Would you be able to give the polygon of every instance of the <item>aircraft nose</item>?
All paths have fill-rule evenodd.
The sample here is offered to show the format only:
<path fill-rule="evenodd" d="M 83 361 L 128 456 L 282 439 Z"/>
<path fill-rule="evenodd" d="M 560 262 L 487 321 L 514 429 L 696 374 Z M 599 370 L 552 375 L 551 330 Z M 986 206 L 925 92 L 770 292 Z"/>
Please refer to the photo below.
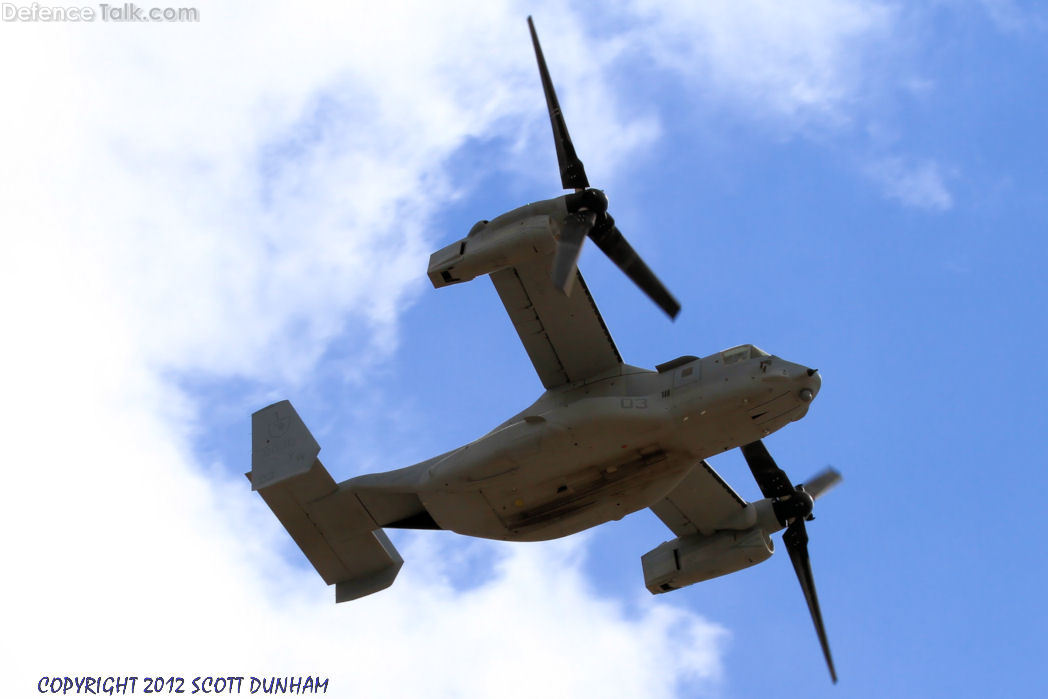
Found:
<path fill-rule="evenodd" d="M 821 376 L 817 369 L 807 368 L 802 387 L 799 392 L 800 399 L 806 402 L 811 402 L 818 393 L 821 387 Z"/>

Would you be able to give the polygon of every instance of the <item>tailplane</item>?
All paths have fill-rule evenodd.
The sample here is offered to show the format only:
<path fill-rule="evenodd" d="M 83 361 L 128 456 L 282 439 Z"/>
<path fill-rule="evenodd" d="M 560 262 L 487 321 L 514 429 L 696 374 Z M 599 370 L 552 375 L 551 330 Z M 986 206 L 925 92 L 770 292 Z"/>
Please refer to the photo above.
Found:
<path fill-rule="evenodd" d="M 353 600 L 387 588 L 393 583 L 403 563 L 395 547 L 352 490 L 340 489 L 318 458 L 320 447 L 289 401 L 281 401 L 254 413 L 252 417 L 252 470 L 246 476 L 327 584 L 336 586 L 336 602 Z"/>

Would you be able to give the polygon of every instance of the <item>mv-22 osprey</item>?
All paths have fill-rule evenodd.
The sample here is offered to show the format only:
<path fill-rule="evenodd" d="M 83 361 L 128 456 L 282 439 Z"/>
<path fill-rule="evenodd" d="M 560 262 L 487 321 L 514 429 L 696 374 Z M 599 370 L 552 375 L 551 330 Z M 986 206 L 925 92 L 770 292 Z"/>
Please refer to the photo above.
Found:
<path fill-rule="evenodd" d="M 252 421 L 252 484 L 342 603 L 390 587 L 403 562 L 383 528 L 444 529 L 471 536 L 510 541 L 538 541 L 563 537 L 649 507 L 677 536 L 641 556 L 645 585 L 656 595 L 752 566 L 773 555 L 772 533 L 785 529 L 783 541 L 793 563 L 833 679 L 835 675 L 809 562 L 805 521 L 812 518 L 813 501 L 841 479 L 830 469 L 795 487 L 765 449 L 761 438 L 804 416 L 820 388 L 820 373 L 747 344 L 704 357 L 684 356 L 645 370 L 624 363 L 576 265 L 583 240 L 589 238 L 671 318 L 681 307 L 628 243 L 608 213 L 605 193 L 590 187 L 566 127 L 531 18 L 528 22 L 551 120 L 563 187 L 573 193 L 527 205 L 475 225 L 466 237 L 432 254 L 427 273 L 437 289 L 489 275 L 546 390 L 531 406 L 471 443 L 413 466 L 336 482 L 317 458 L 320 448 L 288 400 L 255 412 Z M 705 458 L 739 447 L 765 498 L 747 503 L 713 470 Z"/>

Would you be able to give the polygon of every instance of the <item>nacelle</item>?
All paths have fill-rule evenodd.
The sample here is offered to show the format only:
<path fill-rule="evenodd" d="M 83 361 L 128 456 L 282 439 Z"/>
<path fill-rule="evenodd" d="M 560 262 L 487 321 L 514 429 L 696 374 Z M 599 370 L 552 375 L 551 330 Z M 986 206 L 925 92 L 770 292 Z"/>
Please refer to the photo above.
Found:
<path fill-rule="evenodd" d="M 682 537 L 664 543 L 642 556 L 642 562 L 646 587 L 655 595 L 731 573 L 764 561 L 772 555 L 774 546 L 769 536 L 761 528 L 755 527 L 744 531 L 721 531 L 709 536 L 698 534 Z"/>
<path fill-rule="evenodd" d="M 533 215 L 508 224 L 498 225 L 478 223 L 467 237 L 437 251 L 431 255 L 428 271 L 428 275 L 435 288 L 463 282 L 552 253 L 555 247 L 552 218 L 548 215 Z"/>

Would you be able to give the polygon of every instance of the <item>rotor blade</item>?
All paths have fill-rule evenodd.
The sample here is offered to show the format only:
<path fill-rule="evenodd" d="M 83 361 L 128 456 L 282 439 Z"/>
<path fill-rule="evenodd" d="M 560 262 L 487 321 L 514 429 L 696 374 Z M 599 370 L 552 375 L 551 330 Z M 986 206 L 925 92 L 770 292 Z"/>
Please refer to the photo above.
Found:
<path fill-rule="evenodd" d="M 794 495 L 794 488 L 786 475 L 777 465 L 762 442 L 759 440 L 739 447 L 763 495 L 767 498 L 780 498 Z"/>
<path fill-rule="evenodd" d="M 612 225 L 599 230 L 595 228 L 590 231 L 589 236 L 600 249 L 652 300 L 672 319 L 679 313 L 681 306 L 664 285 L 655 275 L 625 239 L 616 226 Z"/>
<path fill-rule="evenodd" d="M 588 188 L 589 184 L 581 161 L 577 156 L 562 114 L 539 42 L 531 16 L 527 19 L 533 43 L 551 122 L 563 188 L 578 190 Z"/>
<path fill-rule="evenodd" d="M 825 469 L 808 481 L 803 484 L 804 490 L 810 494 L 816 500 L 842 481 L 842 475 L 832 467 Z"/>
<path fill-rule="evenodd" d="M 803 518 L 796 518 L 789 526 L 783 536 L 783 540 L 785 544 L 806 600 L 833 682 L 838 682 L 816 592 L 807 545 L 808 539 Z"/>
<path fill-rule="evenodd" d="M 578 212 L 567 217 L 561 227 L 551 274 L 554 285 L 565 294 L 570 294 L 572 285 L 576 276 L 575 272 L 583 241 L 595 222 L 596 214 L 592 212 Z"/>

